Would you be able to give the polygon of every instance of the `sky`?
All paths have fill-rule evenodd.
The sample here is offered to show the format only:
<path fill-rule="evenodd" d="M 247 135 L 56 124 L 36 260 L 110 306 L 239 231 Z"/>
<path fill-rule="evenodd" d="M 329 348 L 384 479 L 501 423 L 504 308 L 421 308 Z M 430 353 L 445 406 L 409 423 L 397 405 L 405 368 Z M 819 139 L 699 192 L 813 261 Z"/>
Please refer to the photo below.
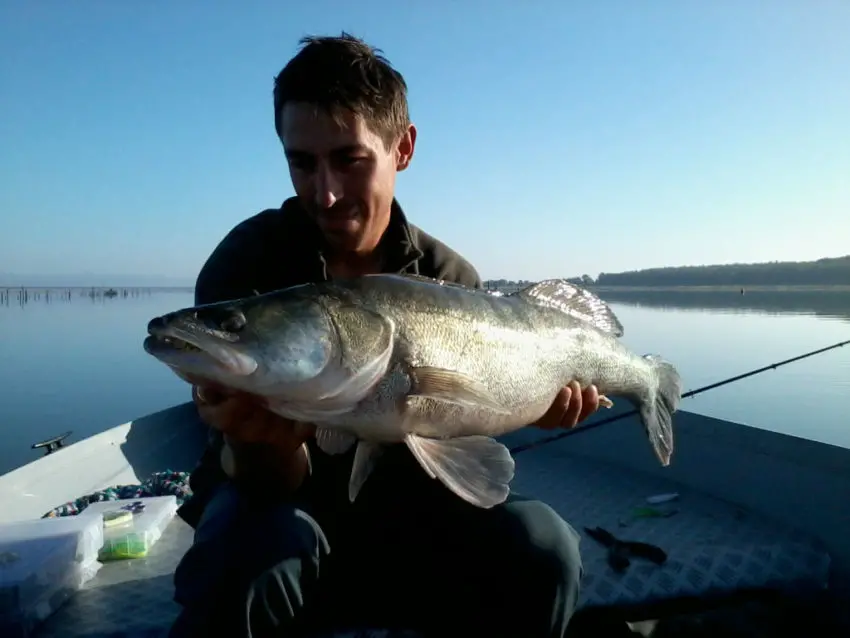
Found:
<path fill-rule="evenodd" d="M 409 219 L 469 258 L 485 278 L 536 279 L 674 265 L 813 259 L 850 254 L 850 2 L 843 0 L 676 0 L 528 1 L 490 0 L 253 2 L 0 0 L 0 273 L 71 277 L 83 275 L 99 286 L 107 276 L 192 283 L 209 252 L 236 223 L 293 195 L 285 159 L 273 127 L 272 82 L 305 35 L 351 33 L 380 48 L 408 82 L 411 115 L 419 133 L 412 165 L 398 177 L 397 196 Z"/>

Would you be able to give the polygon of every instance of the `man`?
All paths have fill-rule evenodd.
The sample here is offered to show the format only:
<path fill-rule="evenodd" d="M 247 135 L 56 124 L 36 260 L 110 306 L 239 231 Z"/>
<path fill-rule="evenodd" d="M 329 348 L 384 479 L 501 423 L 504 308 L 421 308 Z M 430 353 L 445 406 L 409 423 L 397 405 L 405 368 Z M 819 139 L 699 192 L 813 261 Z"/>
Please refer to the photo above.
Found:
<path fill-rule="evenodd" d="M 346 497 L 353 452 L 332 458 L 316 448 L 311 425 L 290 422 L 265 410 L 257 399 L 195 382 L 193 394 L 201 418 L 215 435 L 191 481 L 195 495 L 179 512 L 196 530 L 194 543 L 176 570 L 176 600 L 184 607 L 172 630 L 172 636 L 226 635 L 231 636 L 299 635 L 320 626 L 405 628 L 442 635 L 523 636 L 562 636 L 577 601 L 581 569 L 577 535 L 548 505 L 514 495 L 503 505 L 487 510 L 471 506 L 428 477 L 403 445 L 396 446 L 383 457 L 353 505 Z M 451 249 L 407 221 L 393 195 L 396 173 L 407 168 L 415 151 L 416 130 L 409 120 L 404 79 L 374 49 L 345 34 L 339 38 L 310 38 L 276 78 L 274 93 L 275 128 L 285 151 L 296 196 L 239 224 L 226 236 L 203 267 L 196 284 L 196 303 L 211 303 L 307 282 L 384 272 L 415 273 L 477 287 L 483 285 L 475 269 Z M 573 384 L 562 392 L 538 427 L 571 427 L 598 408 L 598 391 Z"/>

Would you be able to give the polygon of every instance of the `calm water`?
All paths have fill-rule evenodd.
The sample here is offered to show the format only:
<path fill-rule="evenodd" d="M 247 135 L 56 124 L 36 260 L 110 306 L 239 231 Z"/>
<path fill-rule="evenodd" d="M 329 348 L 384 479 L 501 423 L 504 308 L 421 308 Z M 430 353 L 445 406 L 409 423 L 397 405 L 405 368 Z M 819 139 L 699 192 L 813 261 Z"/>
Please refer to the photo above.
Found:
<path fill-rule="evenodd" d="M 0 474 L 40 456 L 29 447 L 32 443 L 72 429 L 72 441 L 188 399 L 189 387 L 141 349 L 146 323 L 151 317 L 192 303 L 190 291 L 153 292 L 139 296 L 91 299 L 76 293 L 69 298 L 33 299 L 22 305 L 13 298 L 0 308 Z M 850 292 L 753 292 L 743 295 L 728 292 L 706 293 L 651 292 L 605 293 L 626 328 L 625 342 L 638 352 L 659 352 L 677 364 L 689 390 L 850 338 Z M 683 409 L 850 448 L 850 345 L 685 400 Z"/>

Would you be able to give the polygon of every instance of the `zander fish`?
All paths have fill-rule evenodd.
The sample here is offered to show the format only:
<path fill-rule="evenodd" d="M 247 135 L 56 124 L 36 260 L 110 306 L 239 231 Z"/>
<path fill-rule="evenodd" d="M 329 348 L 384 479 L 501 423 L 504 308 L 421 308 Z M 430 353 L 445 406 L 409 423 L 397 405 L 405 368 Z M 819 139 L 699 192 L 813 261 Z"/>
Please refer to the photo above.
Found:
<path fill-rule="evenodd" d="M 612 405 L 606 395 L 624 397 L 636 406 L 653 450 L 662 464 L 668 466 L 673 450 L 672 416 L 681 398 L 681 380 L 674 366 L 657 356 L 632 354 L 618 339 L 624 330 L 608 305 L 596 295 L 563 279 L 546 280 L 505 296 L 412 275 L 381 274 L 340 281 L 305 284 L 249 298 L 183 309 L 151 320 L 144 349 L 178 373 L 187 373 L 262 397 L 275 414 L 317 425 L 316 441 L 327 453 L 341 453 L 357 444 L 348 494 L 353 502 L 386 444 L 404 442 L 426 472 L 468 502 L 487 509 L 506 500 L 516 467 L 508 448 L 493 438 L 535 422 L 548 410 L 559 390 L 574 379 L 583 387 L 595 383 L 606 405 Z"/>

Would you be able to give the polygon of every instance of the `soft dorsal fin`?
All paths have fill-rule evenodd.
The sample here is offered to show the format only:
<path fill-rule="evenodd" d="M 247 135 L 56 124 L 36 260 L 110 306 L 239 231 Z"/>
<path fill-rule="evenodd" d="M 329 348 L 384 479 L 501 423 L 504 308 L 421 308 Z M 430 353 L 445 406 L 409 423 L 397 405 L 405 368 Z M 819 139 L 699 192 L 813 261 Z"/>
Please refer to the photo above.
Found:
<path fill-rule="evenodd" d="M 590 291 L 580 287 L 564 279 L 548 279 L 529 286 L 512 294 L 531 303 L 559 310 L 576 318 L 587 322 L 602 331 L 618 337 L 623 336 L 623 326 L 605 301 Z"/>

